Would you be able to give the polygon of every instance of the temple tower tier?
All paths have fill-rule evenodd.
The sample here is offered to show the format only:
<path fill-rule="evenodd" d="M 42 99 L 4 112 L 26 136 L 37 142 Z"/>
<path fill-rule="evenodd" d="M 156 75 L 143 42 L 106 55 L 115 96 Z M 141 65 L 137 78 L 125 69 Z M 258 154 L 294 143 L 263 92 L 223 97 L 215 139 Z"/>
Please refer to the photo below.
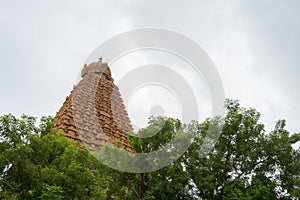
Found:
<path fill-rule="evenodd" d="M 86 145 L 89 150 L 99 151 L 103 146 L 107 142 L 115 143 L 116 141 L 120 142 L 122 148 L 132 152 L 132 149 L 127 138 L 126 133 L 133 130 L 130 120 L 120 93 L 118 88 L 114 83 L 110 69 L 107 64 L 102 62 L 102 58 L 98 61 L 84 66 L 81 72 L 81 79 L 79 83 L 75 85 L 70 95 L 66 97 L 65 101 L 62 106 L 56 114 L 55 119 L 55 128 L 63 130 L 67 137 L 77 141 Z"/>

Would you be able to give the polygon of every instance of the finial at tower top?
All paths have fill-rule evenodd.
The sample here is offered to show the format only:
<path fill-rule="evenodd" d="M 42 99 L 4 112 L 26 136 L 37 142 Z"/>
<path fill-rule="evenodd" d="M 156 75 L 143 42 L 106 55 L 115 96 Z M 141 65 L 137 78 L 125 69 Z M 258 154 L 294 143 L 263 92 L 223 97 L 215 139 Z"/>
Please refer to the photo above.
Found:
<path fill-rule="evenodd" d="M 110 77 L 110 70 L 107 63 L 103 62 L 102 57 L 102 55 L 101 55 L 98 60 L 99 61 L 93 62 L 91 63 L 87 65 L 88 64 L 84 64 L 84 66 L 81 72 L 81 77 L 83 78 L 86 74 L 90 73 L 103 74 L 101 73 L 108 74 L 109 74 Z"/>

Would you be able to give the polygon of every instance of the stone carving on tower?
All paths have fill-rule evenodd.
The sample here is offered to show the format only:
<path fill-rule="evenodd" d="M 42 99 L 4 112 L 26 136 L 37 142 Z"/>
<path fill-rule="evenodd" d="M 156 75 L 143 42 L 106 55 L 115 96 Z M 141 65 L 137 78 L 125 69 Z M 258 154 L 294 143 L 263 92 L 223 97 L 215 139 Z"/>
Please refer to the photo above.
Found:
<path fill-rule="evenodd" d="M 86 145 L 89 150 L 99 151 L 103 146 L 107 142 L 115 143 L 116 141 L 120 142 L 122 148 L 132 152 L 126 133 L 133 130 L 125 106 L 118 88 L 114 83 L 110 69 L 107 64 L 102 62 L 102 58 L 100 58 L 98 62 L 94 62 L 88 65 L 85 65 L 81 72 L 81 79 L 79 83 L 75 85 L 70 95 L 66 97 L 65 101 L 62 106 L 56 114 L 55 119 L 55 128 L 63 130 L 67 137 L 77 141 Z"/>

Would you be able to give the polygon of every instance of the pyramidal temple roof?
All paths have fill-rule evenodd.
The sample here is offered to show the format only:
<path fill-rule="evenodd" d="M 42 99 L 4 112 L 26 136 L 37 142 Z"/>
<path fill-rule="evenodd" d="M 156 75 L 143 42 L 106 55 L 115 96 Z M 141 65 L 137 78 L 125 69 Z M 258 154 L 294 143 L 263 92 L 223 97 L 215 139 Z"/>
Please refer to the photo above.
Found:
<path fill-rule="evenodd" d="M 114 85 L 114 81 L 107 63 L 103 63 L 101 57 L 98 61 L 84 66 L 81 72 L 81 79 L 79 83 L 75 85 L 70 95 L 66 97 L 65 101 L 62 106 L 56 114 L 55 119 L 55 128 L 63 130 L 67 137 L 85 144 L 91 150 L 97 151 L 107 142 L 115 143 L 117 139 L 121 143 L 121 147 L 127 150 L 132 151 L 125 133 L 133 130 L 125 107 L 120 93 L 118 87 Z"/>

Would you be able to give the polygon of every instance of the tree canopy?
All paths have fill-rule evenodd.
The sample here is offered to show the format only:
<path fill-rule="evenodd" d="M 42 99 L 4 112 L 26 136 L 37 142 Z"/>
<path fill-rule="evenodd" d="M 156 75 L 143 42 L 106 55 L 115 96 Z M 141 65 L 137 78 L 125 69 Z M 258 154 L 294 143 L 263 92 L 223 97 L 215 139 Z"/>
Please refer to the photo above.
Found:
<path fill-rule="evenodd" d="M 286 120 L 278 120 L 272 130 L 268 133 L 260 120 L 260 113 L 254 109 L 241 107 L 237 100 L 227 100 L 225 104 L 226 112 L 225 117 L 217 117 L 200 122 L 195 121 L 185 124 L 177 119 L 159 117 L 155 118 L 151 117 L 148 126 L 137 133 L 130 133 L 128 136 L 134 152 L 141 153 L 151 152 L 159 149 L 170 142 L 176 136 L 191 132 L 195 135 L 190 146 L 186 152 L 168 166 L 155 171 L 144 173 L 127 173 L 112 169 L 102 164 L 83 147 L 79 147 L 75 142 L 65 138 L 63 133 L 53 129 L 53 117 L 43 117 L 38 127 L 35 118 L 23 115 L 20 120 L 12 115 L 5 115 L 0 118 L 0 188 L 0 197 L 6 199 L 143 199 L 147 200 L 154 199 L 300 199 L 300 149 L 295 149 L 292 145 L 300 141 L 300 134 L 291 134 L 286 128 Z M 212 150 L 205 154 L 199 150 L 209 141 L 205 140 L 212 125 L 216 127 L 221 131 Z M 156 134 L 151 137 L 145 138 L 134 137 L 135 134 L 151 135 L 154 131 Z M 107 144 L 104 150 L 112 153 L 108 156 L 114 156 L 114 150 Z"/>
<path fill-rule="evenodd" d="M 35 118 L 23 115 L 18 119 L 12 115 L 5 115 L 0 118 L 0 133 L 1 137 L 0 148 L 0 185 L 1 189 L 0 196 L 5 199 L 43 199 L 47 200 L 70 199 L 104 199 L 106 189 L 104 173 L 99 173 L 102 171 L 94 169 L 106 169 L 86 150 L 82 148 L 78 148 L 76 143 L 66 138 L 62 133 L 58 132 L 53 129 L 53 117 L 43 117 L 39 126 L 35 126 L 36 122 Z"/>

